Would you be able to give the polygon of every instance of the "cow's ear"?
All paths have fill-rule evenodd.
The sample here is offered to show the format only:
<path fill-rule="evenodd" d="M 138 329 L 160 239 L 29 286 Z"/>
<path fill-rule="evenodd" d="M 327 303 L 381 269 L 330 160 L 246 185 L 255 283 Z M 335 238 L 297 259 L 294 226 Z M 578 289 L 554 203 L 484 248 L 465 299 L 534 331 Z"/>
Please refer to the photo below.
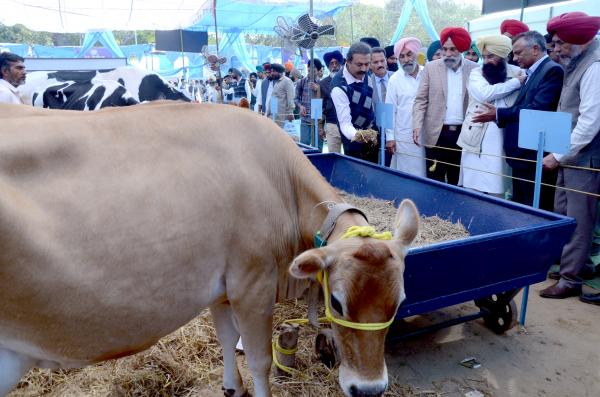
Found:
<path fill-rule="evenodd" d="M 315 278 L 318 272 L 326 267 L 325 255 L 323 247 L 318 249 L 312 249 L 303 253 L 295 258 L 289 268 L 289 271 L 292 276 L 299 279 Z"/>
<path fill-rule="evenodd" d="M 417 235 L 419 228 L 419 222 L 420 220 L 417 208 L 413 202 L 408 199 L 404 199 L 398 208 L 394 224 L 395 228 L 394 232 L 394 236 L 399 242 L 405 246 L 410 245 Z"/>

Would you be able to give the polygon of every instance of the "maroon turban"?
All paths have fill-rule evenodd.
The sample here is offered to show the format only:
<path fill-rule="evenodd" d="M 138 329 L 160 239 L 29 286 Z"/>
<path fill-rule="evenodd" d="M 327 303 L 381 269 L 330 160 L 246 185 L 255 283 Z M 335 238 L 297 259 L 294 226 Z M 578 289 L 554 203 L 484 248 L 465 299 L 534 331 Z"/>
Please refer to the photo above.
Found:
<path fill-rule="evenodd" d="M 502 22 L 500 26 L 500 34 L 508 33 L 513 37 L 518 35 L 518 34 L 526 32 L 530 30 L 528 26 L 524 23 L 518 20 L 512 19 L 507 19 Z"/>
<path fill-rule="evenodd" d="M 547 25 L 547 30 L 550 35 L 556 34 L 560 39 L 567 43 L 578 45 L 584 44 L 590 42 L 596 35 L 600 27 L 600 17 L 590 16 L 582 12 L 571 12 L 569 13 L 565 13 L 550 19 Z"/>
<path fill-rule="evenodd" d="M 458 51 L 463 52 L 467 51 L 471 44 L 471 39 L 468 31 L 461 27 L 445 27 L 440 33 L 440 42 L 442 47 L 448 39 L 451 39 Z"/>

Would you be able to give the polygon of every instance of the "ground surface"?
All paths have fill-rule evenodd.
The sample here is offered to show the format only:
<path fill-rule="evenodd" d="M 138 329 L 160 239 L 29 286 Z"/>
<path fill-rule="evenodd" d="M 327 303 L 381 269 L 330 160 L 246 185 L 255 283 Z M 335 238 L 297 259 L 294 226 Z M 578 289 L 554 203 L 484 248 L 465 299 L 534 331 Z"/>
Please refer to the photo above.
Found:
<path fill-rule="evenodd" d="M 561 300 L 541 299 L 538 294 L 539 290 L 551 284 L 550 280 L 533 286 L 530 291 L 525 332 L 519 330 L 518 326 L 503 335 L 495 335 L 485 327 L 482 320 L 477 320 L 400 343 L 388 350 L 387 360 L 389 372 L 402 384 L 407 384 L 414 388 L 417 395 L 450 397 L 467 395 L 468 391 L 477 390 L 486 396 L 518 396 L 595 397 L 600 396 L 600 307 L 582 303 L 576 298 Z M 473 310 L 473 305 L 465 304 L 425 317 L 416 317 L 407 325 L 424 324 L 429 320 L 437 321 L 447 315 L 465 313 Z M 478 369 L 464 368 L 459 362 L 468 357 L 474 357 L 482 364 Z M 517 306 L 520 310 L 521 293 L 517 297 Z"/>

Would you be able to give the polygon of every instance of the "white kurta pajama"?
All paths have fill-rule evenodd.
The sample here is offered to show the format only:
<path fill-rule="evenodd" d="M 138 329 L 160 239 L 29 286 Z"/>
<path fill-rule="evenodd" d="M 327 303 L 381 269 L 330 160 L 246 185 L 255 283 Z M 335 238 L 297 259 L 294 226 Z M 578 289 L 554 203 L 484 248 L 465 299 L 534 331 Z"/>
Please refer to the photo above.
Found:
<path fill-rule="evenodd" d="M 386 130 L 386 141 L 396 140 L 395 152 L 392 157 L 390 167 L 397 170 L 421 177 L 426 177 L 425 153 L 424 146 L 418 146 L 413 143 L 412 113 L 414 101 L 419 83 L 422 75 L 422 67 L 418 65 L 419 71 L 416 78 L 406 74 L 401 68 L 390 77 L 387 88 L 386 103 L 392 104 L 394 108 L 394 130 Z"/>
<path fill-rule="evenodd" d="M 461 160 L 461 170 L 459 186 L 491 194 L 501 195 L 506 192 L 505 179 L 507 165 L 504 158 L 503 141 L 503 130 L 498 127 L 495 122 L 489 122 L 481 145 L 481 153 L 474 153 L 463 149 Z M 521 85 L 518 79 L 513 77 L 504 82 L 492 85 L 483 77 L 481 67 L 472 71 L 469 77 L 468 90 L 470 101 L 493 103 L 496 108 L 511 106 L 519 92 Z M 521 69 L 507 64 L 509 77 L 517 75 Z"/>

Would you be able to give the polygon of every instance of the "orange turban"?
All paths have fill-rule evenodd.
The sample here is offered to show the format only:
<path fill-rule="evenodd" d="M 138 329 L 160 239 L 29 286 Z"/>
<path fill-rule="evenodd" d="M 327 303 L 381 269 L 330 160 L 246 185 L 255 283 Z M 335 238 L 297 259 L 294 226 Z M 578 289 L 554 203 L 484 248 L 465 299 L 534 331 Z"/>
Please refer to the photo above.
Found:
<path fill-rule="evenodd" d="M 284 66 L 286 71 L 289 72 L 290 72 L 294 69 L 294 65 L 291 61 L 287 61 L 289 62 L 286 62 Z"/>
<path fill-rule="evenodd" d="M 513 37 L 518 35 L 518 34 L 526 32 L 530 30 L 528 26 L 524 23 L 518 20 L 512 19 L 507 19 L 502 22 L 500 26 L 500 34 L 508 33 Z"/>
<path fill-rule="evenodd" d="M 600 17 L 590 16 L 582 12 L 571 12 L 569 13 L 565 13 L 550 19 L 547 25 L 547 30 L 550 35 L 556 34 L 562 41 L 572 44 L 579 45 L 587 43 L 595 37 L 600 27 Z"/>
<path fill-rule="evenodd" d="M 448 39 L 451 39 L 455 46 L 458 51 L 463 52 L 467 51 L 471 44 L 471 39 L 468 31 L 461 27 L 445 27 L 440 33 L 440 42 L 442 47 Z"/>

